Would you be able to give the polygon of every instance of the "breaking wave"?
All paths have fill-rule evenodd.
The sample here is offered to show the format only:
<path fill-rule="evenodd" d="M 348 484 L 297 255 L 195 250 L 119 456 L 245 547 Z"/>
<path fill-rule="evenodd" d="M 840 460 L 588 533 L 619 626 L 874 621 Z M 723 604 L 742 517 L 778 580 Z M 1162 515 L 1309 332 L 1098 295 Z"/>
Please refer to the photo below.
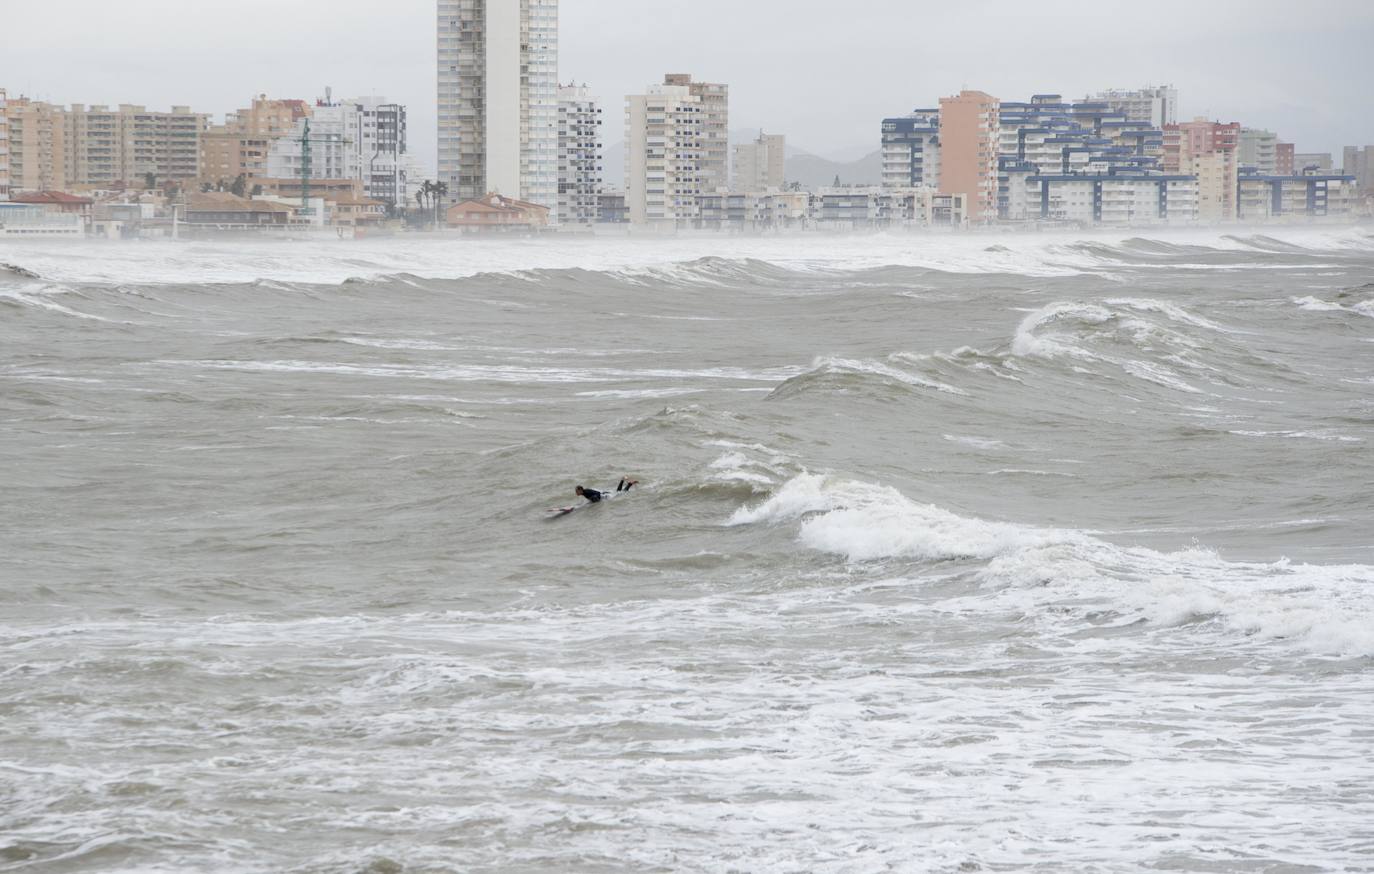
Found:
<path fill-rule="evenodd" d="M 1195 547 L 1172 553 L 1117 545 L 1083 531 L 1051 529 L 965 517 L 937 506 L 914 501 L 891 487 L 803 472 L 761 502 L 739 508 L 727 522 L 732 526 L 795 524 L 799 544 L 855 562 L 973 562 L 972 578 L 990 608 L 1031 602 L 1040 619 L 1066 616 L 1074 623 L 1107 609 L 1119 615 L 1115 624 L 1128 625 L 1143 619 L 1153 626 L 1216 625 L 1229 633 L 1271 640 L 1291 640 L 1315 652 L 1362 656 L 1374 655 L 1374 566 L 1319 566 L 1280 561 L 1270 563 L 1226 561 L 1210 550 Z"/>

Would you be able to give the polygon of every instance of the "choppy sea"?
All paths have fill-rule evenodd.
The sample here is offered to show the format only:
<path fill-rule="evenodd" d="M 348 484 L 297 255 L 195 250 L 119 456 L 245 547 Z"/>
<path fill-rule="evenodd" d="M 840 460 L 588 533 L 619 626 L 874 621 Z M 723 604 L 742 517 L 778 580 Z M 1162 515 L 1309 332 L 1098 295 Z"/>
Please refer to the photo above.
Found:
<path fill-rule="evenodd" d="M 1123 234 L 92 245 L 0 242 L 0 872 L 567 872 L 1374 871 L 1374 228 Z M 554 519 L 579 484 L 605 489 L 627 474 L 642 481 L 630 495 Z"/>

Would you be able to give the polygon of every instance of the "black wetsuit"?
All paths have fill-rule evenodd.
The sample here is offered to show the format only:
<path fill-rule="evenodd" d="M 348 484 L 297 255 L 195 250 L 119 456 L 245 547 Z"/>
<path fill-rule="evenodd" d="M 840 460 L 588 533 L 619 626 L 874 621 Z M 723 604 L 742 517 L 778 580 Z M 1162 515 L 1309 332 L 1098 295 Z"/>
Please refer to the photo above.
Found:
<path fill-rule="evenodd" d="M 592 503 L 598 503 L 605 497 L 603 492 L 593 489 L 584 488 L 582 491 L 582 497 Z M 629 491 L 636 483 L 622 478 L 615 491 L 620 492 Z"/>

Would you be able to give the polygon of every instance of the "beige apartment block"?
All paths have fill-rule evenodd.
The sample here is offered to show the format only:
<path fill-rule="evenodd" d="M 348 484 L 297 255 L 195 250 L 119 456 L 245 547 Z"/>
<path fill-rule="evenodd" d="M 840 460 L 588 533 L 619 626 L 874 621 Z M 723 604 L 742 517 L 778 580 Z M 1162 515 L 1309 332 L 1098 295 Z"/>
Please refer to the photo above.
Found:
<path fill-rule="evenodd" d="M 635 225 L 670 229 L 694 225 L 699 217 L 699 195 L 704 192 L 702 164 L 704 150 L 702 101 L 686 86 L 650 86 L 646 94 L 626 96 L 626 205 L 630 222 Z"/>
<path fill-rule="evenodd" d="M 64 163 L 68 186 L 95 186 L 138 185 L 151 173 L 159 182 L 195 180 L 199 176 L 201 139 L 208 126 L 208 115 L 193 112 L 186 106 L 173 106 L 170 112 L 151 111 L 142 106 L 125 104 L 115 108 L 74 104 L 65 112 L 65 136 Z"/>
<path fill-rule="evenodd" d="M 940 99 L 939 121 L 940 137 L 940 195 L 967 194 L 967 217 L 970 224 L 984 223 L 997 218 L 998 184 L 998 152 L 1000 133 L 1000 100 L 984 92 L 965 90 L 954 96 Z"/>
<path fill-rule="evenodd" d="M 1198 193 L 1198 221 L 1212 223 L 1236 220 L 1238 212 L 1237 200 L 1241 127 L 1239 123 L 1224 124 L 1201 118 L 1196 118 L 1192 121 L 1164 127 L 1164 163 L 1166 172 L 1197 176 Z"/>
<path fill-rule="evenodd" d="M 8 200 L 11 186 L 10 177 L 8 139 L 8 106 L 6 93 L 5 89 L 0 89 L 0 201 Z"/>
<path fill-rule="evenodd" d="M 67 187 L 65 160 L 66 150 L 66 113 L 62 107 L 21 97 L 9 100 L 9 140 L 11 188 L 15 192 L 61 191 Z"/>
<path fill-rule="evenodd" d="M 1238 168 L 1233 153 L 1221 152 L 1206 152 L 1190 156 L 1183 168 L 1183 174 L 1196 176 L 1198 195 L 1198 221 L 1205 223 L 1217 223 L 1236 219 L 1238 212 L 1237 198 L 1238 182 Z"/>
<path fill-rule="evenodd" d="M 210 127 L 202 137 L 200 180 L 205 181 L 233 180 L 241 174 L 250 179 L 267 178 L 268 174 L 268 156 L 273 142 L 292 133 L 298 120 L 311 116 L 311 106 L 304 100 L 269 100 L 264 94 L 254 98 L 251 106 L 226 116 L 225 124 Z"/>
<path fill-rule="evenodd" d="M 700 101 L 702 126 L 701 188 L 703 192 L 713 192 L 728 189 L 730 180 L 729 171 L 729 96 L 728 85 L 716 83 L 695 82 L 690 74 L 665 74 L 664 85 L 685 88 Z"/>
<path fill-rule="evenodd" d="M 771 189 L 782 189 L 785 184 L 785 136 L 778 134 L 770 135 L 762 132 L 754 142 L 735 146 L 732 179 L 732 192 L 759 192 Z"/>

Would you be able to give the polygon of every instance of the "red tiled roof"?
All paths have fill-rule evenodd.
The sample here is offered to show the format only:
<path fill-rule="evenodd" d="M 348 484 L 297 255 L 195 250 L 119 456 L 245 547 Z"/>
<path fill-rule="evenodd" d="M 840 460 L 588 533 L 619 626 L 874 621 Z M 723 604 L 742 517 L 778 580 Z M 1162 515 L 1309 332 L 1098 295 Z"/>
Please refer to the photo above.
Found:
<path fill-rule="evenodd" d="M 87 205 L 94 204 L 93 200 L 55 191 L 39 192 L 14 195 L 10 198 L 11 202 L 41 205 Z"/>

